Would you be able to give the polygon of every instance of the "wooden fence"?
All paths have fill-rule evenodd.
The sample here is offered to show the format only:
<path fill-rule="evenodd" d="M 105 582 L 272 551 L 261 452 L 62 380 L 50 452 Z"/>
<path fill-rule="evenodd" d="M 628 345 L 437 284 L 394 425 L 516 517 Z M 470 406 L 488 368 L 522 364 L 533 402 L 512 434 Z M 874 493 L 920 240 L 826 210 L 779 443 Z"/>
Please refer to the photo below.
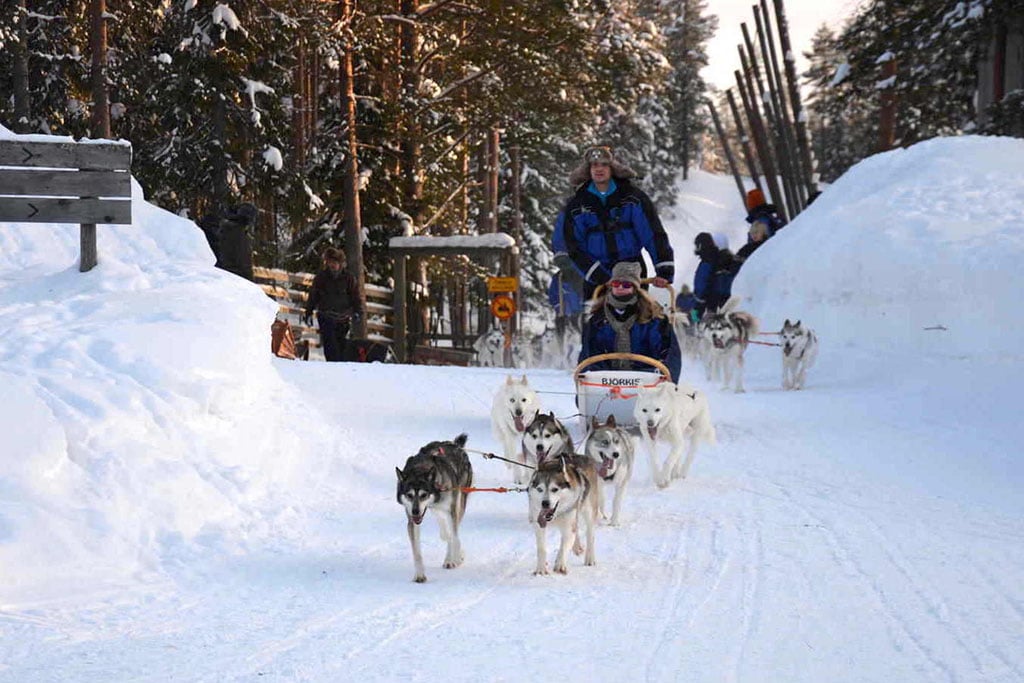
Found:
<path fill-rule="evenodd" d="M 277 269 L 255 267 L 253 270 L 255 282 L 272 298 L 279 303 L 279 318 L 287 320 L 292 326 L 296 342 L 307 340 L 312 348 L 319 348 L 320 344 L 317 328 L 304 325 L 301 320 L 308 297 L 308 292 L 315 274 L 300 272 L 295 273 Z M 392 300 L 394 295 L 391 289 L 370 284 L 365 284 L 367 339 L 392 344 L 394 336 Z"/>

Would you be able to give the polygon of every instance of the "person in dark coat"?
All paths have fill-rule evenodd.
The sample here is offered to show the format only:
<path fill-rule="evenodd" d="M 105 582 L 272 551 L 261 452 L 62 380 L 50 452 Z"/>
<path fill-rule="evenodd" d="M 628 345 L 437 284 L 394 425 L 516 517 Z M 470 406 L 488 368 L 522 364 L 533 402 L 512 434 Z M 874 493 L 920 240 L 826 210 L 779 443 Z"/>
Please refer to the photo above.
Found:
<path fill-rule="evenodd" d="M 752 224 L 759 220 L 767 223 L 769 237 L 785 226 L 786 222 L 780 217 L 776 206 L 767 202 L 761 190 L 755 188 L 747 192 L 746 199 L 746 206 L 748 213 L 746 219 L 747 223 Z"/>
<path fill-rule="evenodd" d="M 243 203 L 228 209 L 220 220 L 216 254 L 217 258 L 216 266 L 249 280 L 254 281 L 251 230 L 257 216 L 257 208 L 252 203 Z"/>
<path fill-rule="evenodd" d="M 650 198 L 631 182 L 636 173 L 616 159 L 610 146 L 590 147 L 585 153 L 582 163 L 571 173 L 569 180 L 574 192 L 557 218 L 553 241 L 556 266 L 570 261 L 584 280 L 583 299 L 589 299 L 597 286 L 609 280 L 613 265 L 623 260 L 641 264 L 641 279 L 647 274 L 642 252 L 646 251 L 654 264 L 657 286 L 669 285 L 674 277 L 674 254 L 668 238 Z"/>
<path fill-rule="evenodd" d="M 739 267 L 739 263 L 728 249 L 720 249 L 715 243 L 711 233 L 703 232 L 695 237 L 695 254 L 701 258 L 695 273 L 693 291 L 698 319 L 703 317 L 707 310 L 717 310 L 725 304 L 731 295 L 732 282 Z"/>
<path fill-rule="evenodd" d="M 327 361 L 333 362 L 342 360 L 347 336 L 353 322 L 358 322 L 362 316 L 362 312 L 357 283 L 345 268 L 345 256 L 343 251 L 332 247 L 326 250 L 323 259 L 324 267 L 314 278 L 307 301 L 304 317 L 304 322 L 308 325 L 312 324 L 313 311 L 317 310 L 317 319 L 323 352 Z"/>
<path fill-rule="evenodd" d="M 669 370 L 673 382 L 678 382 L 681 364 L 680 348 L 673 329 L 661 306 L 640 288 L 641 265 L 634 262 L 619 262 L 613 267 L 611 277 L 602 294 L 594 300 L 590 316 L 584 325 L 582 337 L 583 343 L 578 362 L 599 354 L 618 352 L 628 352 L 646 356 L 663 362 Z M 615 360 L 596 363 L 589 368 L 595 370 L 651 370 L 648 364 L 626 360 Z"/>

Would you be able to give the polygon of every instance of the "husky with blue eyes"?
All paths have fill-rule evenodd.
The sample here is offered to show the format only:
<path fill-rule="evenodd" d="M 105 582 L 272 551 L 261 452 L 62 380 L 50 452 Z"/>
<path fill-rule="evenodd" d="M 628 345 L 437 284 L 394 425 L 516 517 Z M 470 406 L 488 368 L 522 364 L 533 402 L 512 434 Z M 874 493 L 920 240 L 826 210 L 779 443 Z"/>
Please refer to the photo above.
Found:
<path fill-rule="evenodd" d="M 455 568 L 463 563 L 464 555 L 458 533 L 466 507 L 468 493 L 463 488 L 472 486 L 473 476 L 472 467 L 464 447 L 467 440 L 467 434 L 461 434 L 452 441 L 432 441 L 421 448 L 417 454 L 408 458 L 403 469 L 396 468 L 397 480 L 397 501 L 404 507 L 407 517 L 407 528 L 412 550 L 415 569 L 414 582 L 421 583 L 426 581 L 420 541 L 420 526 L 428 509 L 432 510 L 437 518 L 442 540 L 447 542 L 447 552 L 443 564 L 444 568 Z"/>
<path fill-rule="evenodd" d="M 615 490 L 610 521 L 610 526 L 618 526 L 622 500 L 633 470 L 635 447 L 634 439 L 625 428 L 617 426 L 614 415 L 610 415 L 604 424 L 599 423 L 596 417 L 592 417 L 591 428 L 584 447 L 584 452 L 594 463 L 597 473 L 598 493 L 598 509 L 602 518 L 609 519 L 605 513 L 605 487 L 615 485 Z"/>

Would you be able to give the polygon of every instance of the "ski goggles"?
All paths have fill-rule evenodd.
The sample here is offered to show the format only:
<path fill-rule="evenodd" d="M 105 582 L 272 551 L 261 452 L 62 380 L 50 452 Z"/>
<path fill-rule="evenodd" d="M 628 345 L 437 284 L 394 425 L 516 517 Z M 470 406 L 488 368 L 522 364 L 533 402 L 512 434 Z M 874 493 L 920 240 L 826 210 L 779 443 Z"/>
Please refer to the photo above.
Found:
<path fill-rule="evenodd" d="M 613 152 L 611 147 L 607 146 L 594 146 L 587 149 L 584 155 L 585 162 L 592 163 L 611 164 L 613 157 Z"/>
<path fill-rule="evenodd" d="M 608 283 L 612 288 L 625 289 L 633 289 L 636 285 L 634 282 L 625 280 L 612 280 Z"/>

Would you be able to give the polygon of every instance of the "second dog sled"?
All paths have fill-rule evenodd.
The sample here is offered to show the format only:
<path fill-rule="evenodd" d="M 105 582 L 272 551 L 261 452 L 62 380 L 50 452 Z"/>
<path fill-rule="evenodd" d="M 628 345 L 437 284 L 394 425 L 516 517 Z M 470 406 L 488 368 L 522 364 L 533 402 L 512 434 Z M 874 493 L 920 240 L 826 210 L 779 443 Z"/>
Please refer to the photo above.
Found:
<path fill-rule="evenodd" d="M 617 425 L 633 430 L 638 429 L 638 424 L 633 412 L 639 389 L 654 387 L 666 381 L 671 382 L 671 374 L 667 367 L 659 360 L 639 354 L 618 352 L 595 355 L 580 362 L 574 373 L 578 409 L 582 418 L 585 431 L 589 429 L 593 417 L 603 424 L 609 416 L 614 416 Z M 607 361 L 624 361 L 637 362 L 650 366 L 652 370 L 586 370 L 590 366 Z"/>

